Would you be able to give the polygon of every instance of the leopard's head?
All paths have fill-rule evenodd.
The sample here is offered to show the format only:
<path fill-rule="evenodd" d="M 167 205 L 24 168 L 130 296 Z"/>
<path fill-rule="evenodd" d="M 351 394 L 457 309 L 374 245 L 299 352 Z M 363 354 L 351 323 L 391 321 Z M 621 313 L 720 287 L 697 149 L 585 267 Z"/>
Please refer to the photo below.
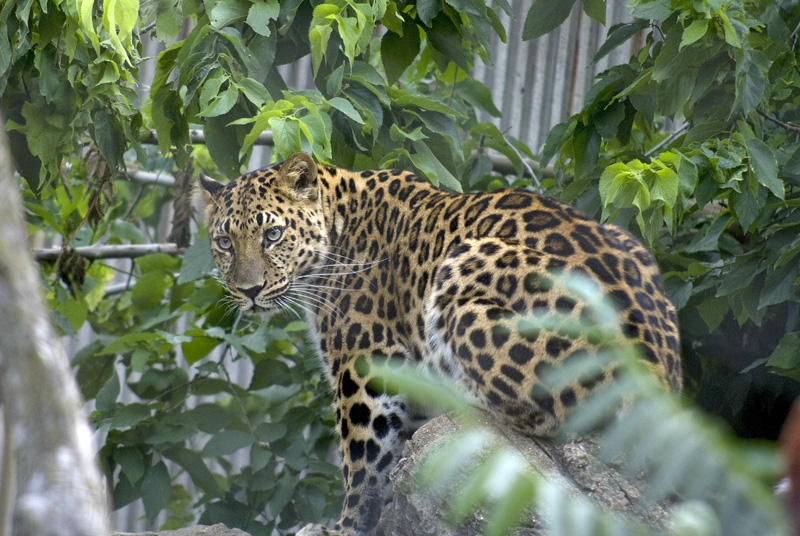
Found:
<path fill-rule="evenodd" d="M 205 219 L 208 227 L 213 257 L 236 303 L 243 312 L 271 313 L 290 303 L 289 290 L 302 290 L 303 278 L 326 254 L 328 241 L 322 207 L 317 165 L 307 153 L 296 153 L 282 163 L 244 175 L 224 185 L 202 174 L 194 196 L 205 205 Z"/>

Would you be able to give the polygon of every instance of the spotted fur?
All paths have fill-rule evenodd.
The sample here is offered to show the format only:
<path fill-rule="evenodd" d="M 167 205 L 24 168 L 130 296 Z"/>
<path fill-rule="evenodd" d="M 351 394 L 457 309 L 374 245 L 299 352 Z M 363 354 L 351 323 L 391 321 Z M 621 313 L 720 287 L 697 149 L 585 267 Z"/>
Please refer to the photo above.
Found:
<path fill-rule="evenodd" d="M 558 314 L 578 322 L 591 322 L 588 306 L 555 283 L 554 272 L 581 274 L 618 305 L 621 336 L 641 346 L 647 365 L 667 383 L 679 389 L 682 383 L 676 312 L 664 292 L 655 259 L 632 235 L 614 226 L 600 224 L 562 202 L 530 192 L 512 189 L 473 194 L 452 194 L 437 189 L 410 172 L 382 170 L 358 173 L 316 164 L 308 155 L 299 152 L 283 163 L 249 173 L 226 185 L 201 176 L 200 198 L 205 202 L 213 255 L 235 301 L 244 313 L 268 313 L 294 303 L 305 310 L 333 388 L 346 494 L 342 517 L 332 530 L 309 524 L 300 534 L 363 535 L 373 533 L 382 506 L 388 501 L 387 478 L 412 430 L 410 412 L 401 399 L 377 392 L 367 385 L 373 356 L 389 356 L 426 364 L 457 380 L 479 405 L 494 412 L 508 424 L 532 436 L 548 435 L 586 395 L 611 380 L 613 369 L 555 388 L 540 381 L 547 371 L 581 355 L 592 355 L 601 350 L 590 334 L 572 335 L 557 329 L 521 330 L 515 320 L 524 314 Z"/>

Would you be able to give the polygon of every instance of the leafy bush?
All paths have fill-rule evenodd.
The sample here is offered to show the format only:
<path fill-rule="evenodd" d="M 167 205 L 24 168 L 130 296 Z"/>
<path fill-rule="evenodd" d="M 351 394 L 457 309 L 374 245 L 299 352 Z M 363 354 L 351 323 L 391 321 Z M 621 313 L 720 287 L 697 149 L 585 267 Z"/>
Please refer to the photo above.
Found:
<path fill-rule="evenodd" d="M 583 110 L 551 131 L 542 154 L 543 163 L 556 158 L 555 167 L 563 173 L 550 186 L 561 192 L 559 196 L 604 219 L 637 229 L 659 258 L 671 296 L 680 313 L 686 371 L 699 402 L 733 422 L 742 434 L 773 436 L 785 413 L 785 403 L 797 395 L 800 366 L 798 287 L 800 244 L 797 233 L 800 166 L 800 127 L 796 125 L 800 82 L 796 47 L 800 9 L 796 2 L 744 2 L 740 1 L 674 2 L 638 0 L 632 2 L 634 20 L 609 28 L 609 37 L 595 57 L 599 58 L 643 30 L 647 31 L 644 48 L 627 63 L 604 71 L 586 97 Z"/>

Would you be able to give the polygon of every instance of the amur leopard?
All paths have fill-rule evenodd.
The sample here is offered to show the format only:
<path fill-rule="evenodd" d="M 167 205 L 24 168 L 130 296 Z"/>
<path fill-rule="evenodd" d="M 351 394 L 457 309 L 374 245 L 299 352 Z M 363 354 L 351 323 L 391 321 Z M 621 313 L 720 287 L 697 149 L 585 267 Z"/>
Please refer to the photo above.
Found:
<path fill-rule="evenodd" d="M 543 387 L 540 377 L 572 356 L 600 351 L 587 336 L 568 336 L 556 330 L 527 333 L 508 328 L 509 319 L 525 313 L 557 311 L 580 320 L 585 305 L 552 283 L 553 271 L 584 274 L 617 305 L 621 336 L 641 346 L 645 364 L 666 383 L 680 390 L 682 380 L 676 312 L 665 293 L 654 257 L 630 234 L 616 226 L 599 224 L 575 208 L 551 198 L 517 189 L 468 194 L 447 193 L 410 172 L 387 170 L 356 172 L 317 164 L 308 154 L 298 152 L 282 163 L 254 171 L 226 184 L 201 175 L 198 197 L 204 202 L 213 256 L 234 300 L 244 313 L 268 313 L 296 303 L 305 310 L 334 394 L 346 496 L 340 520 L 332 529 L 308 524 L 299 534 L 365 535 L 373 533 L 383 506 L 390 499 L 386 480 L 412 431 L 409 410 L 403 400 L 368 387 L 370 362 L 377 355 L 422 363 L 455 379 L 479 405 L 530 436 L 547 436 L 586 395 L 609 381 L 614 371 L 558 388 Z"/>

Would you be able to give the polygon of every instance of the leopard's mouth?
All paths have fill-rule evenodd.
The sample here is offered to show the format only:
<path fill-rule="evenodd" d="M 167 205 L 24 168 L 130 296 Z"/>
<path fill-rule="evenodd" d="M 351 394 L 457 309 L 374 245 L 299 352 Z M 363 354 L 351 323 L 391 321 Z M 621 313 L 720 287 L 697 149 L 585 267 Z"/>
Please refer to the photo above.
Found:
<path fill-rule="evenodd" d="M 288 307 L 288 302 L 286 298 L 290 290 L 290 285 L 272 292 L 267 296 L 244 297 L 238 300 L 239 309 L 244 313 L 248 314 L 267 315 L 271 315 Z"/>

